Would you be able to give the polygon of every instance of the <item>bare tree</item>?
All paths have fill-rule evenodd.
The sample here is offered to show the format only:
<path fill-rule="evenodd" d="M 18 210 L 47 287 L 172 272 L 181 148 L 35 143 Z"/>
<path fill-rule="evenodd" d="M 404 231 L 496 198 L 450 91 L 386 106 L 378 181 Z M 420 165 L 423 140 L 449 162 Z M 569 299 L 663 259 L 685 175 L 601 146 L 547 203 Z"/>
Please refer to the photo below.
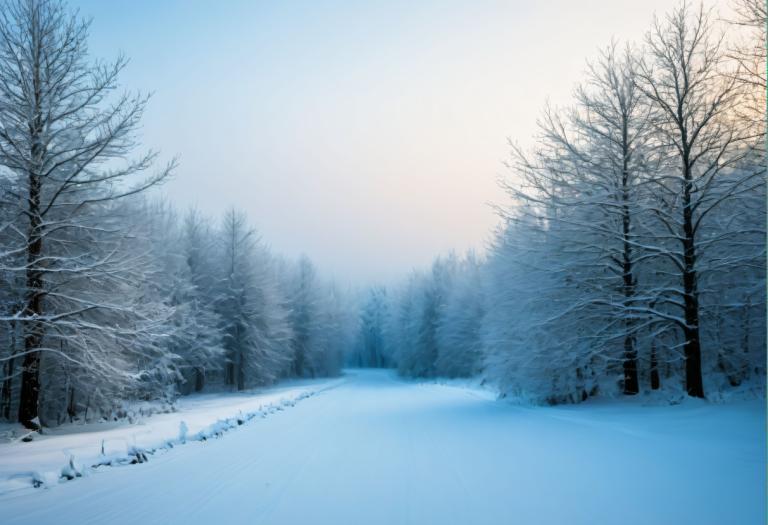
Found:
<path fill-rule="evenodd" d="M 766 25 L 768 21 L 768 7 L 763 0 L 734 0 L 733 7 L 737 17 L 729 23 L 746 28 L 746 34 L 729 52 L 729 56 L 738 62 L 739 66 L 737 71 L 739 79 L 743 82 L 754 86 L 761 90 L 764 98 L 766 87 Z"/>
<path fill-rule="evenodd" d="M 667 287 L 658 303 L 682 309 L 682 316 L 672 318 L 684 335 L 685 381 L 688 394 L 695 397 L 705 397 L 702 376 L 700 321 L 700 262 L 704 246 L 700 239 L 708 217 L 717 207 L 761 185 L 762 181 L 757 171 L 733 171 L 749 154 L 759 134 L 748 121 L 738 118 L 738 107 L 744 90 L 727 58 L 722 35 L 715 33 L 710 12 L 701 7 L 693 9 L 685 2 L 662 19 L 656 19 L 653 27 L 646 37 L 646 55 L 637 64 L 639 87 L 657 109 L 654 121 L 656 144 L 668 167 L 654 178 L 660 194 L 658 206 L 653 209 L 657 219 L 677 246 L 672 249 L 657 247 L 657 255 L 667 260 L 679 274 L 679 285 Z M 660 310 L 655 310 L 658 315 L 668 315 Z"/>
<path fill-rule="evenodd" d="M 545 227 L 547 237 L 561 236 L 558 245 L 564 252 L 557 257 L 561 271 L 569 277 L 562 287 L 578 287 L 583 291 L 565 308 L 572 311 L 581 310 L 583 322 L 595 322 L 606 325 L 603 335 L 594 341 L 594 347 L 602 349 L 601 359 L 612 359 L 610 348 L 615 340 L 622 340 L 623 392 L 631 395 L 639 392 L 638 361 L 636 342 L 639 325 L 634 309 L 646 299 L 638 296 L 638 261 L 643 258 L 637 223 L 643 211 L 642 194 L 648 179 L 648 145 L 650 138 L 650 112 L 641 92 L 637 89 L 632 55 L 629 47 L 620 53 L 614 43 L 602 52 L 598 60 L 589 66 L 587 81 L 576 89 L 577 106 L 565 115 L 548 106 L 539 124 L 541 132 L 537 147 L 530 156 L 514 146 L 510 167 L 516 175 L 511 182 L 502 183 L 515 201 L 527 205 L 514 207 L 511 216 L 532 212 Z"/>
<path fill-rule="evenodd" d="M 577 99 L 583 111 L 574 116 L 573 121 L 576 131 L 587 144 L 583 152 L 570 144 L 569 151 L 578 157 L 579 165 L 584 166 L 591 188 L 586 193 L 593 200 L 598 198 L 608 220 L 597 227 L 605 238 L 606 262 L 612 273 L 622 278 L 619 288 L 623 300 L 617 312 L 624 322 L 623 388 L 625 395 L 639 393 L 638 361 L 636 344 L 637 334 L 637 318 L 630 312 L 637 302 L 638 273 L 636 266 L 643 252 L 638 248 L 636 216 L 640 214 L 641 188 L 645 181 L 648 168 L 646 151 L 649 138 L 649 112 L 637 87 L 631 51 L 627 48 L 622 58 L 617 56 L 616 48 L 612 45 L 602 55 L 598 62 L 590 67 L 588 84 L 577 89 Z"/>
<path fill-rule="evenodd" d="M 100 280 L 119 279 L 137 263 L 131 256 L 121 256 L 115 240 L 121 236 L 119 224 L 102 224 L 96 217 L 100 209 L 115 201 L 140 192 L 162 181 L 172 170 L 174 163 L 132 185 L 125 181 L 151 168 L 157 153 L 150 152 L 133 161 L 126 158 L 136 146 L 135 133 L 148 100 L 145 96 L 125 94 L 109 102 L 127 60 L 121 56 L 112 64 L 90 62 L 87 53 L 89 22 L 68 11 L 60 0 L 8 0 L 0 7 L 0 164 L 18 182 L 2 194 L 3 205 L 16 207 L 11 225 L 6 225 L 15 238 L 12 247 L 3 254 L 3 261 L 23 260 L 19 265 L 6 265 L 6 270 L 25 274 L 25 295 L 22 307 L 4 320 L 22 323 L 23 331 L 21 394 L 18 419 L 27 427 L 38 428 L 41 354 L 54 351 L 66 360 L 69 347 L 89 340 L 82 332 L 106 328 L 110 325 L 93 326 L 87 316 L 100 312 L 107 318 L 124 306 L 102 302 L 69 286 L 70 294 L 65 293 L 66 285 L 77 279 L 91 279 L 91 286 L 98 286 Z M 75 249 L 78 240 L 100 242 L 103 250 Z M 112 334 L 116 339 L 127 337 L 122 326 Z"/>
<path fill-rule="evenodd" d="M 741 117 L 752 122 L 756 129 L 761 130 L 764 136 L 766 128 L 766 55 L 767 51 L 766 42 L 768 26 L 768 8 L 764 0 L 733 0 L 733 6 L 736 17 L 727 21 L 736 36 L 732 41 L 727 54 L 737 65 L 735 69 L 734 76 L 744 89 L 744 100 L 739 109 Z M 764 139 L 755 144 L 761 155 L 765 155 L 765 144 Z"/>

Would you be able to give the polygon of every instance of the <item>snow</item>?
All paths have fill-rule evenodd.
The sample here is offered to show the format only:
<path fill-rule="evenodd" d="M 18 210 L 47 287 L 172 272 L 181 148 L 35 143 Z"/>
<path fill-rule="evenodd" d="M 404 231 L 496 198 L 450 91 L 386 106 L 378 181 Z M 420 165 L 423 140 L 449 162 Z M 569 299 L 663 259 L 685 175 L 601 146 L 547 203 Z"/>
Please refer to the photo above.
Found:
<path fill-rule="evenodd" d="M 388 371 L 349 371 L 341 383 L 316 383 L 317 394 L 263 419 L 258 418 L 217 439 L 190 442 L 161 454 L 150 455 L 146 463 L 120 468 L 100 468 L 79 480 L 49 485 L 47 489 L 16 490 L 0 496 L 3 523 L 115 524 L 238 523 L 261 524 L 473 524 L 496 523 L 535 524 L 683 524 L 764 523 L 766 519 L 765 402 L 756 400 L 719 404 L 688 402 L 674 406 L 644 406 L 639 402 L 602 402 L 556 408 L 512 406 L 475 388 L 403 381 Z M 180 417 L 188 426 L 188 437 L 210 423 L 217 410 L 231 415 L 250 408 L 233 406 L 231 397 L 190 398 L 190 407 L 170 417 L 161 432 L 155 424 L 167 416 L 154 416 L 149 426 L 158 429 L 155 438 L 179 438 Z M 6 473 L 39 465 L 44 454 L 34 448 L 62 438 L 83 444 L 86 433 L 0 447 L 0 468 Z M 259 395 L 243 402 L 253 408 L 267 399 Z M 73 445 L 59 442 L 58 466 L 67 463 L 59 450 Z M 276 401 L 288 391 L 264 393 Z M 136 441 L 141 446 L 151 440 L 136 432 Z M 195 405 L 208 416 L 192 417 Z M 120 428 L 122 439 L 129 439 L 128 429 Z"/>
<path fill-rule="evenodd" d="M 202 394 L 183 397 L 178 400 L 175 412 L 154 415 L 136 424 L 121 421 L 110 423 L 74 424 L 48 430 L 30 442 L 22 442 L 20 438 L 27 434 L 20 427 L 6 430 L 4 435 L 12 432 L 19 437 L 0 443 L 0 495 L 38 485 L 51 485 L 59 482 L 61 478 L 70 479 L 88 474 L 93 466 L 121 465 L 143 460 L 148 453 L 162 453 L 189 440 L 197 441 L 211 438 L 256 417 L 261 417 L 284 409 L 318 392 L 339 384 L 338 378 L 312 381 L 293 380 L 257 393 Z"/>

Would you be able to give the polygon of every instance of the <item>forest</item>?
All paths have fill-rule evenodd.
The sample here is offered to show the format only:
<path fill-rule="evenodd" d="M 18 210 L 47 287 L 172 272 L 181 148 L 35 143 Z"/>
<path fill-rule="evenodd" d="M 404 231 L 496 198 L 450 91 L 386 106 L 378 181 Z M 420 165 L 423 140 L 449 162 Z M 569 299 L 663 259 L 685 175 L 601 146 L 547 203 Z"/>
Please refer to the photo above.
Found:
<path fill-rule="evenodd" d="M 501 220 L 485 252 L 440 255 L 429 269 L 416 270 L 400 284 L 356 289 L 323 277 L 307 256 L 293 261 L 274 253 L 243 212 L 233 209 L 214 219 L 194 209 L 180 209 L 160 192 L 166 179 L 185 176 L 183 162 L 160 163 L 159 153 L 144 146 L 138 137 L 149 96 L 123 91 L 119 80 L 128 58 L 99 62 L 88 53 L 90 22 L 58 0 L 10 0 L 0 9 L 0 418 L 37 430 L 69 422 L 120 419 L 124 404 L 148 399 L 172 405 L 178 397 L 198 392 L 241 391 L 287 379 L 340 375 L 344 366 L 395 368 L 407 378 L 475 378 L 496 386 L 503 397 L 533 404 L 577 403 L 596 396 L 655 395 L 672 404 L 686 396 L 716 400 L 733 395 L 764 394 L 766 331 L 766 98 L 765 4 L 760 0 L 739 0 L 734 19 L 722 20 L 708 6 L 684 2 L 659 15 L 641 42 L 610 42 L 592 58 L 569 107 L 543 107 L 533 148 L 521 148 L 513 136 L 502 184 L 509 200 L 493 204 Z"/>
<path fill-rule="evenodd" d="M 495 206 L 502 221 L 486 254 L 447 255 L 436 258 L 431 269 L 414 272 L 401 287 L 372 289 L 362 304 L 362 342 L 355 350 L 360 365 L 393 366 L 409 377 L 480 377 L 514 400 L 539 404 L 577 403 L 593 396 L 615 397 L 657 391 L 660 398 L 673 403 L 685 396 L 718 399 L 735 391 L 765 392 L 766 116 L 766 8 L 762 0 L 744 0 L 736 5 L 737 19 L 723 21 L 704 5 L 683 3 L 657 18 L 641 43 L 610 42 L 590 61 L 583 80 L 575 87 L 572 106 L 543 108 L 533 149 L 524 149 L 511 139 L 506 175 L 500 181 L 510 199 Z"/>

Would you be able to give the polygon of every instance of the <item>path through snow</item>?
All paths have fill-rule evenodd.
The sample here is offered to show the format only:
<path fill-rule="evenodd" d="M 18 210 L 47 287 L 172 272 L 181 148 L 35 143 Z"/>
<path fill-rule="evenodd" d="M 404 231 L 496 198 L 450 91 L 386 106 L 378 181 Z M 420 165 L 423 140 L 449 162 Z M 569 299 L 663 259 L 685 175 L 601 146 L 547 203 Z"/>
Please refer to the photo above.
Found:
<path fill-rule="evenodd" d="M 287 524 L 612 524 L 765 524 L 765 405 L 757 402 L 720 405 L 694 403 L 671 407 L 644 407 L 630 404 L 586 405 L 561 408 L 519 408 L 485 398 L 468 389 L 401 381 L 388 371 L 351 371 L 341 385 L 306 399 L 292 407 L 239 428 L 219 439 L 185 445 L 140 465 L 102 470 L 79 481 L 0 497 L 0 515 L 4 524 L 206 524 L 210 523 Z"/>

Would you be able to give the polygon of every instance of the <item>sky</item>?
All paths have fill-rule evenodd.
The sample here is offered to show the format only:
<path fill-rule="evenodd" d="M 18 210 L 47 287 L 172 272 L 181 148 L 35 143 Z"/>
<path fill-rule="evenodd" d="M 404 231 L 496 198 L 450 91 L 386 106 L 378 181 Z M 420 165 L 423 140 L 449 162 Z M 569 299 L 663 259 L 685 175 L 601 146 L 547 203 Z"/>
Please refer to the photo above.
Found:
<path fill-rule="evenodd" d="M 241 208 L 274 251 L 289 257 L 309 256 L 325 275 L 357 285 L 394 282 L 449 251 L 484 250 L 498 219 L 489 203 L 505 203 L 505 195 L 496 182 L 504 174 L 509 138 L 525 146 L 536 133 L 536 120 L 545 102 L 566 105 L 590 58 L 613 39 L 639 42 L 656 12 L 662 13 L 672 5 L 672 0 L 428 0 L 304 1 L 214 0 L 73 0 L 69 3 L 93 19 L 90 46 L 94 57 L 109 59 L 122 52 L 131 60 L 120 81 L 125 89 L 154 93 L 143 122 L 143 144 L 161 151 L 164 160 L 178 155 L 181 167 L 161 191 L 182 208 L 194 206 L 216 220 L 229 207 Z"/>

